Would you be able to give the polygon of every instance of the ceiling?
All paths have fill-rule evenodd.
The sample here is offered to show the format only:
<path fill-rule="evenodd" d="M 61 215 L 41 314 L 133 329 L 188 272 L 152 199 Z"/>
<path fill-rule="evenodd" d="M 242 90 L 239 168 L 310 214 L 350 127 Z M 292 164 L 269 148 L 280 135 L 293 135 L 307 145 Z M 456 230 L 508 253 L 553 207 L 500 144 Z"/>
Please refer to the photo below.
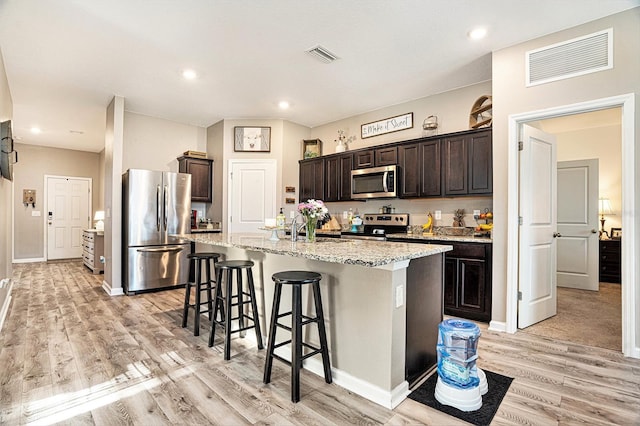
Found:
<path fill-rule="evenodd" d="M 515 44 L 640 5 L 640 0 L 485 0 L 405 0 L 401 1 L 379 0 L 270 0 L 172 0 L 156 1 L 132 0 L 0 0 L 0 43 L 13 102 L 13 127 L 17 142 L 98 152 L 104 147 L 105 109 L 114 95 L 125 97 L 125 110 L 183 123 L 206 127 L 223 119 L 240 118 L 284 119 L 312 127 L 368 111 L 491 79 L 491 52 Z M 320 43 L 340 58 L 327 65 L 304 52 Z M 468 40 L 467 33 L 476 26 L 486 26 L 489 36 L 479 41 Z M 198 78 L 188 81 L 180 75 L 186 67 L 196 70 Z M 286 99 L 292 107 L 280 111 L 277 103 Z M 42 129 L 40 134 L 31 134 L 33 125 Z"/>

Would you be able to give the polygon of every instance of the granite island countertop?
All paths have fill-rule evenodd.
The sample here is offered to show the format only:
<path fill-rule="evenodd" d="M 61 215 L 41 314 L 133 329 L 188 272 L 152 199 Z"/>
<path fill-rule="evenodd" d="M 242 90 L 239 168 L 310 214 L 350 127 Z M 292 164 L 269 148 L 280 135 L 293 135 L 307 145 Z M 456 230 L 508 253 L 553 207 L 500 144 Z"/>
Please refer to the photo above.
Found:
<path fill-rule="evenodd" d="M 419 258 L 441 253 L 452 250 L 452 246 L 440 245 L 360 240 L 351 240 L 335 238 L 326 238 L 318 237 L 316 243 L 308 243 L 301 239 L 296 242 L 291 242 L 288 238 L 277 241 L 270 241 L 268 233 L 215 233 L 183 234 L 173 236 L 181 239 L 198 243 L 224 247 L 232 247 L 268 253 L 292 256 L 334 263 L 372 267 L 387 265 L 396 262 Z"/>

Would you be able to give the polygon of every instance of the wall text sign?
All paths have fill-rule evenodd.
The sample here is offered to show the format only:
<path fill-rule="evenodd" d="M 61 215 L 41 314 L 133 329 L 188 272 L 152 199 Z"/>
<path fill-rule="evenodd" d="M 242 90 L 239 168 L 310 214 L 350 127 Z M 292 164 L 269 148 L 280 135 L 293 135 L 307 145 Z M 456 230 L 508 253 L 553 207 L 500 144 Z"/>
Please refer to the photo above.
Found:
<path fill-rule="evenodd" d="M 413 112 L 385 119 L 374 122 L 361 125 L 361 138 L 363 139 L 384 134 L 398 131 L 408 129 L 413 127 Z"/>

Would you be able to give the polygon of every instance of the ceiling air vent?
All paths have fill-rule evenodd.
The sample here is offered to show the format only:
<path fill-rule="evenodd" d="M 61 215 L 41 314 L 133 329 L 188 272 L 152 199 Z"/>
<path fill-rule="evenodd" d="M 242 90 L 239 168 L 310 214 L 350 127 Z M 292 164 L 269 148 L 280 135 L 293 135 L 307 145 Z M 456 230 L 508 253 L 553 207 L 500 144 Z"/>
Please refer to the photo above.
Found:
<path fill-rule="evenodd" d="M 340 58 L 322 46 L 318 45 L 306 51 L 307 53 L 321 61 L 325 63 L 330 63 Z"/>
<path fill-rule="evenodd" d="M 526 86 L 532 86 L 613 68 L 613 29 L 606 30 L 538 49 L 526 52 Z"/>

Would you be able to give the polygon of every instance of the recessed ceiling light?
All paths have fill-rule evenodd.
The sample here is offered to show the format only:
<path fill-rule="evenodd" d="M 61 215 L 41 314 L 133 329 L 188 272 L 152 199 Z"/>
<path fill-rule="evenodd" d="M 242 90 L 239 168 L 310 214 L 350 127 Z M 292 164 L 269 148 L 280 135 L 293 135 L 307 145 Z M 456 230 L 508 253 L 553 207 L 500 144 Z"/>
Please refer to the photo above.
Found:
<path fill-rule="evenodd" d="M 468 33 L 468 37 L 473 40 L 478 40 L 484 38 L 487 34 L 487 29 L 482 27 L 479 27 L 472 30 Z"/>
<path fill-rule="evenodd" d="M 184 69 L 182 73 L 183 78 L 187 79 L 188 80 L 192 80 L 197 78 L 197 74 L 194 70 L 190 69 Z"/>
<path fill-rule="evenodd" d="M 279 108 L 282 109 L 287 109 L 291 106 L 290 105 L 288 101 L 280 101 L 278 104 Z"/>
<path fill-rule="evenodd" d="M 39 134 L 41 133 L 41 129 L 37 127 L 32 127 L 31 130 L 31 132 L 35 134 Z"/>

